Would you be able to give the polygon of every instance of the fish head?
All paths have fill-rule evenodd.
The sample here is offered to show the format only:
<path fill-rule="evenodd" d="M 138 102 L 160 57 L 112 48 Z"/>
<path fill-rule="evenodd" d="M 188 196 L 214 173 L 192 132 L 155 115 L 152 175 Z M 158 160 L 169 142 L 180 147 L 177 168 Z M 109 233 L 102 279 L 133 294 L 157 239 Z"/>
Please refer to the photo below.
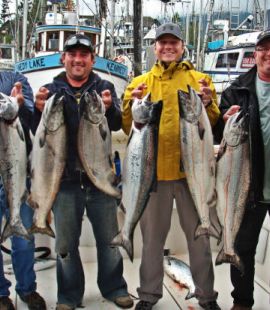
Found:
<path fill-rule="evenodd" d="M 42 114 L 42 117 L 44 125 L 47 130 L 47 131 L 52 132 L 56 131 L 63 123 L 64 125 L 64 115 L 63 111 L 64 107 L 64 96 L 60 96 L 59 94 L 53 94 L 47 101 L 46 99 L 44 110 Z"/>
<path fill-rule="evenodd" d="M 152 103 L 150 97 L 151 99 L 151 95 L 149 92 L 146 96 L 141 99 L 136 98 L 133 102 L 131 107 L 132 115 L 134 122 L 141 124 L 147 124 L 150 119 L 150 114 Z"/>
<path fill-rule="evenodd" d="M 101 119 L 103 119 L 104 116 L 106 111 L 105 106 L 102 99 L 96 91 L 94 89 L 94 91 L 90 93 L 86 92 L 84 96 L 83 111 L 83 116 L 92 123 L 96 124 L 100 123 Z"/>
<path fill-rule="evenodd" d="M 197 93 L 192 87 L 188 85 L 188 92 L 182 91 L 183 90 L 178 90 L 178 96 L 179 108 L 181 117 L 187 120 L 188 122 L 195 123 L 199 120 L 198 119 L 202 112 L 202 107 L 203 107 L 201 99 Z"/>
<path fill-rule="evenodd" d="M 11 97 L 6 95 L 2 93 L 0 93 L 0 118 L 7 120 L 11 120 L 15 119 L 18 113 L 19 107 L 17 100 L 15 97 Z"/>
<path fill-rule="evenodd" d="M 226 123 L 224 130 L 224 139 L 226 142 L 226 144 L 232 147 L 235 147 L 243 143 L 248 139 L 249 131 L 249 114 L 242 110 L 237 113 L 233 114 L 235 115 L 230 116 Z"/>

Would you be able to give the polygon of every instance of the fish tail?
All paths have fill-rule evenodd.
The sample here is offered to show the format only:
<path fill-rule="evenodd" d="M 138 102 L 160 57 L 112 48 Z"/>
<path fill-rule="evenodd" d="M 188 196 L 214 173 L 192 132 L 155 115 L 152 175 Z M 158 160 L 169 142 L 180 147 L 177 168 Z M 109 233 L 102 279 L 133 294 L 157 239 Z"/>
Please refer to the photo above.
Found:
<path fill-rule="evenodd" d="M 30 240 L 30 236 L 23 224 L 22 222 L 17 223 L 16 225 L 12 225 L 8 222 L 6 222 L 3 232 L 1 236 L 1 243 L 2 243 L 8 238 L 14 235 L 21 237 L 22 237 L 27 240 Z"/>
<path fill-rule="evenodd" d="M 223 263 L 229 263 L 237 268 L 241 273 L 242 275 L 244 272 L 244 266 L 240 258 L 236 253 L 234 254 L 226 254 L 222 248 L 221 250 L 218 254 L 216 260 L 215 265 L 219 265 Z"/>
<path fill-rule="evenodd" d="M 111 246 L 122 246 L 126 251 L 131 261 L 132 263 L 133 261 L 134 256 L 133 245 L 133 237 L 129 238 L 124 238 L 122 231 L 115 236 L 111 242 Z"/>
<path fill-rule="evenodd" d="M 202 225 L 198 225 L 198 226 L 195 231 L 195 239 L 196 239 L 201 236 L 205 235 L 209 236 L 209 229 L 206 227 L 202 227 Z"/>
<path fill-rule="evenodd" d="M 209 235 L 210 236 L 211 236 L 217 239 L 218 240 L 218 244 L 220 243 L 222 234 L 222 230 L 217 230 L 215 226 L 211 224 L 208 231 Z"/>
<path fill-rule="evenodd" d="M 55 238 L 55 234 L 51 227 L 50 226 L 48 222 L 46 222 L 46 226 L 47 227 L 43 228 L 36 226 L 36 224 L 33 224 L 29 230 L 29 233 L 33 233 L 32 234 L 36 233 L 45 234 L 53 238 Z"/>
<path fill-rule="evenodd" d="M 186 294 L 185 300 L 191 299 L 191 298 L 195 297 L 195 293 L 194 292 L 190 292 L 190 291 L 189 289 L 187 296 Z"/>

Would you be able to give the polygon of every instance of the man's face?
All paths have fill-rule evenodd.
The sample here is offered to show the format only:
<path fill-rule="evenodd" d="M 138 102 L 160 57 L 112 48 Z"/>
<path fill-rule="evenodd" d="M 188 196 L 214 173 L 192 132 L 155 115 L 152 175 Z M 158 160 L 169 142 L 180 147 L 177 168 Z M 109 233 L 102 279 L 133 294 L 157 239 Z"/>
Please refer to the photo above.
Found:
<path fill-rule="evenodd" d="M 157 59 L 169 65 L 171 62 L 180 60 L 184 52 L 184 45 L 182 41 L 178 39 L 174 36 L 170 34 L 166 34 L 162 36 L 161 36 L 155 44 L 155 52 Z"/>
<path fill-rule="evenodd" d="M 83 47 L 75 47 L 63 53 L 62 58 L 62 63 L 64 64 L 66 71 L 67 76 L 70 80 L 81 81 L 87 80 L 90 73 L 92 69 L 94 62 L 94 57 L 88 49 Z"/>
<path fill-rule="evenodd" d="M 262 41 L 256 48 L 254 54 L 255 59 L 257 66 L 258 73 L 260 78 L 264 80 L 269 80 L 270 82 L 270 38 Z"/>

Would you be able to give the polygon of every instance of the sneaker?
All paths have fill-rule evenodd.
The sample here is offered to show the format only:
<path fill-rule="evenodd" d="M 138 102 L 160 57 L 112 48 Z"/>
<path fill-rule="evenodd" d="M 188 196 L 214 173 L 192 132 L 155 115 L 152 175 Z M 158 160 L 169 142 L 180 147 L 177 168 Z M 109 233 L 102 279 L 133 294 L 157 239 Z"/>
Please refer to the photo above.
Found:
<path fill-rule="evenodd" d="M 216 301 L 208 301 L 210 302 L 202 303 L 199 302 L 199 304 L 203 309 L 208 310 L 221 310 L 221 309 L 217 303 Z"/>
<path fill-rule="evenodd" d="M 65 304 L 57 304 L 56 308 L 54 309 L 59 310 L 75 310 L 75 308 L 67 305 Z"/>
<path fill-rule="evenodd" d="M 115 298 L 114 303 L 119 307 L 124 309 L 131 308 L 133 305 L 133 301 L 130 297 L 129 295 L 124 295 L 126 296 L 119 296 Z"/>
<path fill-rule="evenodd" d="M 140 301 L 136 304 L 135 310 L 151 310 L 152 308 L 156 303 L 152 303 L 147 301 L 142 300 Z"/>
<path fill-rule="evenodd" d="M 1 296 L 0 299 L 0 309 L 3 310 L 15 310 L 15 308 L 11 299 L 7 296 Z"/>
<path fill-rule="evenodd" d="M 252 308 L 250 307 L 242 306 L 238 304 L 234 304 L 232 308 L 230 309 L 233 310 L 252 310 Z"/>
<path fill-rule="evenodd" d="M 23 295 L 19 296 L 21 300 L 27 304 L 29 310 L 47 310 L 45 301 L 37 292 L 33 292 L 27 295 Z"/>

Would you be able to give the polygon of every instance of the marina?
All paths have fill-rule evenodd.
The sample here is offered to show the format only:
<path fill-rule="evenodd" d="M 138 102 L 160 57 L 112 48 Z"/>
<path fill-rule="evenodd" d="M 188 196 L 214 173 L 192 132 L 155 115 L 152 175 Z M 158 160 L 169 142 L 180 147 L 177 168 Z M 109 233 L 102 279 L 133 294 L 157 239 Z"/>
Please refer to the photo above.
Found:
<path fill-rule="evenodd" d="M 82 33 L 90 38 L 95 48 L 96 57 L 93 69 L 100 77 L 113 83 L 120 100 L 136 68 L 136 51 L 133 40 L 125 40 L 127 33 L 134 29 L 131 22 L 127 21 L 123 24 L 124 30 L 120 38 L 114 28 L 114 21 L 109 20 L 104 28 L 105 15 L 101 24 L 94 23 L 90 25 L 89 19 L 78 16 L 78 12 L 73 7 L 69 10 L 61 10 L 60 1 L 52 1 L 43 21 L 35 25 L 35 34 L 29 44 L 24 44 L 24 56 L 19 57 L 14 44 L 1 43 L 2 57 L 0 64 L 0 70 L 6 70 L 20 72 L 26 76 L 35 94 L 41 86 L 52 81 L 52 78 L 62 72 L 61 54 L 64 48 L 64 43 L 71 34 Z M 215 85 L 218 95 L 237 77 L 254 66 L 255 62 L 253 55 L 257 37 L 264 26 L 261 21 L 260 29 L 245 30 L 236 35 L 230 35 L 222 29 L 223 37 L 219 46 L 215 41 L 202 51 L 196 45 L 187 44 L 186 51 L 186 59 L 193 63 L 194 67 L 199 67 L 198 55 L 203 55 L 203 67 L 201 71 L 210 75 Z M 85 274 L 85 293 L 82 308 L 89 310 L 110 310 L 119 309 L 116 305 L 102 297 L 96 283 L 97 273 L 97 261 L 96 242 L 93 232 L 86 215 L 84 215 L 79 248 Z M 254 303 L 253 310 L 270 310 L 270 219 L 268 213 L 261 231 L 256 257 Z M 42 247 L 49 250 L 50 254 L 45 258 L 40 259 L 37 252 L 35 268 L 37 279 L 37 290 L 46 300 L 48 310 L 55 309 L 57 298 L 56 263 L 55 240 L 45 235 L 35 234 L 36 248 Z M 157 310 L 198 310 L 202 309 L 194 297 L 186 301 L 187 289 L 181 286 L 173 280 L 165 273 L 163 284 L 163 297 L 152 309 Z M 233 300 L 231 296 L 232 286 L 230 276 L 230 264 L 224 263 L 215 267 L 215 261 L 220 249 L 217 241 L 211 238 L 211 246 L 215 277 L 215 289 L 218 293 L 218 303 L 222 310 L 231 310 Z M 139 225 L 137 225 L 134 236 L 134 261 L 131 262 L 125 250 L 119 248 L 124 258 L 124 276 L 127 282 L 130 295 L 134 300 L 133 310 L 138 300 L 139 273 L 142 251 L 142 239 Z M 176 208 L 174 205 L 171 220 L 171 227 L 166 243 L 165 248 L 170 254 L 189 264 L 188 250 L 184 233 L 180 226 Z M 157 25 L 153 23 L 149 32 L 145 29 L 144 33 L 145 44 L 139 53 L 142 58 L 141 67 L 143 71 L 148 70 L 155 60 L 152 43 Z M 16 280 L 13 273 L 10 256 L 3 252 L 5 274 L 12 283 L 10 296 L 18 310 L 28 310 L 26 304 L 21 301 L 15 290 Z M 118 151 L 123 162 L 129 137 L 120 130 L 112 133 L 112 154 Z M 161 1 L 165 14 L 170 2 L 172 6 L 179 2 L 190 4 L 194 1 Z M 118 214 L 119 227 L 123 227 L 124 215 L 119 207 Z M 12 247 L 9 239 L 3 244 L 8 250 Z M 187 26 L 185 36 L 186 42 L 190 43 Z M 52 229 L 55 230 L 52 214 Z M 197 28 L 199 24 L 199 18 L 195 23 Z M 133 32 L 130 32 L 129 39 L 133 37 Z M 113 6 L 118 1 L 111 0 Z M 122 45 L 116 45 L 118 39 Z M 240 19 L 235 29 L 241 24 Z M 185 22 L 189 23 L 187 16 Z M 111 39 L 110 33 L 114 34 Z"/>

